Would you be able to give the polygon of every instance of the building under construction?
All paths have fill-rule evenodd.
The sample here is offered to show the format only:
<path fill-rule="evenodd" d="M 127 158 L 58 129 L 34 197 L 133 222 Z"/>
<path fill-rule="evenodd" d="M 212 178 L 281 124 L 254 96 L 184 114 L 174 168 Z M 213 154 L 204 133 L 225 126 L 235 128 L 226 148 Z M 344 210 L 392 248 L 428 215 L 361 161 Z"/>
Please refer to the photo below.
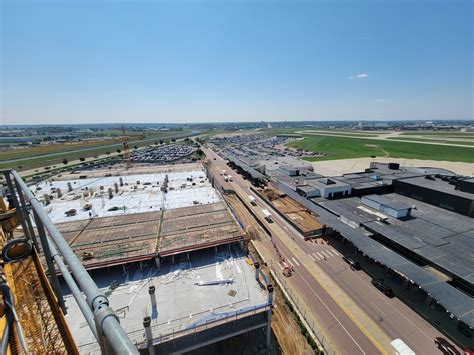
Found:
<path fill-rule="evenodd" d="M 134 169 L 94 171 L 85 171 L 30 186 L 35 200 L 51 220 L 108 301 L 127 337 L 137 349 L 146 352 L 164 354 L 189 351 L 249 332 L 262 332 L 261 348 L 270 347 L 270 325 L 273 288 L 258 267 L 245 253 L 245 234 L 234 215 L 221 195 L 213 188 L 200 163 L 155 168 L 150 166 L 147 171 L 138 173 Z M 60 270 L 55 267 L 62 285 L 56 294 L 59 305 L 64 301 L 62 314 L 65 328 L 73 347 L 82 354 L 105 351 L 88 317 L 84 317 L 84 306 L 80 304 Z M 37 235 L 43 227 L 32 220 L 29 231 Z M 46 261 L 49 255 L 42 255 Z"/>
<path fill-rule="evenodd" d="M 188 164 L 184 167 L 174 165 L 138 174 L 127 169 L 112 175 L 109 170 L 95 171 L 93 175 L 83 172 L 73 181 L 69 175 L 53 181 L 46 181 L 33 187 L 38 198 L 79 259 L 108 297 L 130 339 L 140 348 L 147 348 L 151 343 L 159 350 L 168 353 L 167 342 L 173 341 L 173 349 L 183 347 L 188 350 L 215 339 L 222 339 L 236 332 L 219 331 L 227 324 L 236 322 L 236 331 L 266 327 L 271 301 L 268 296 L 267 283 L 256 270 L 243 251 L 245 235 L 234 215 L 218 192 L 213 188 L 201 164 Z M 81 351 L 90 352 L 97 350 L 97 344 L 90 330 L 75 320 L 80 311 L 70 295 L 65 297 L 71 319 L 70 326 Z M 149 330 L 153 339 L 147 338 L 143 322 L 144 317 L 150 317 Z M 202 339 L 191 344 L 187 338 L 191 331 L 194 337 L 203 330 Z"/>

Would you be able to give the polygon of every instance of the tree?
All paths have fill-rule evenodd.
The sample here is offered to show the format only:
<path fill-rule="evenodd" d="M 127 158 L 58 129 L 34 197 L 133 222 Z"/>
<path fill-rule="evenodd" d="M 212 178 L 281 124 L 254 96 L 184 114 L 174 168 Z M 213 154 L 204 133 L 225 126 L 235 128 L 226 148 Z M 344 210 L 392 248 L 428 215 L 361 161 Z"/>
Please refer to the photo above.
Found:
<path fill-rule="evenodd" d="M 121 153 L 121 149 L 117 149 L 116 151 L 117 153 Z"/>
<path fill-rule="evenodd" d="M 67 159 L 63 159 L 62 163 L 65 165 L 69 164 L 68 163 L 68 160 Z"/>
<path fill-rule="evenodd" d="M 110 155 L 112 153 L 110 151 L 106 151 L 105 153 L 106 155 Z"/>
<path fill-rule="evenodd" d="M 164 140 L 160 139 L 159 142 L 160 145 L 164 144 Z"/>
<path fill-rule="evenodd" d="M 18 169 L 22 169 L 24 167 L 20 165 L 19 167 L 18 165 Z"/>
<path fill-rule="evenodd" d="M 85 161 L 85 157 L 81 157 L 78 159 L 82 162 Z"/>
<path fill-rule="evenodd" d="M 137 147 L 139 146 L 135 145 L 133 147 L 135 150 L 139 148 Z"/>
<path fill-rule="evenodd" d="M 171 140 L 171 142 L 176 142 L 176 139 L 173 137 Z"/>

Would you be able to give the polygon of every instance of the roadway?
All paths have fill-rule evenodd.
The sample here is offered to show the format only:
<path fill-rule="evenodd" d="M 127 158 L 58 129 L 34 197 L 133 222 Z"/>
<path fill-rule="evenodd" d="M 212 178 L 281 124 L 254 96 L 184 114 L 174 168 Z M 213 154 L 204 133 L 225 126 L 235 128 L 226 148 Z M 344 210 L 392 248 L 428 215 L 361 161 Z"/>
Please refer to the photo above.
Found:
<path fill-rule="evenodd" d="M 335 247 L 320 239 L 315 242 L 305 241 L 299 233 L 278 214 L 272 213 L 273 224 L 261 219 L 272 232 L 272 240 L 280 252 L 296 271 L 288 280 L 303 300 L 324 332 L 331 340 L 339 352 L 371 354 L 386 351 L 391 352 L 389 341 L 399 338 L 409 345 L 416 353 L 440 353 L 433 341 L 435 337 L 444 336 L 416 313 L 397 298 L 389 299 L 370 284 L 371 277 L 362 271 L 352 271 L 342 258 L 342 253 L 347 252 L 342 245 Z M 271 210 L 269 206 L 250 190 L 250 183 L 236 173 L 232 174 L 234 182 L 227 184 L 219 174 L 223 169 L 230 170 L 223 159 L 210 149 L 202 148 L 212 163 L 212 170 L 218 184 L 235 191 L 248 201 L 248 195 L 254 196 L 257 202 L 254 212 L 258 215 L 262 208 Z M 354 307 L 345 307 L 341 299 L 349 297 L 354 303 Z M 337 287 L 327 288 L 325 278 L 329 278 Z M 264 245 L 269 250 L 273 249 L 272 241 L 264 240 Z M 278 263 L 280 258 L 273 252 L 273 262 Z M 330 291 L 338 288 L 342 289 L 342 293 Z M 360 322 L 365 317 L 370 318 L 371 321 Z M 319 270 L 323 273 L 318 273 L 313 270 Z"/>

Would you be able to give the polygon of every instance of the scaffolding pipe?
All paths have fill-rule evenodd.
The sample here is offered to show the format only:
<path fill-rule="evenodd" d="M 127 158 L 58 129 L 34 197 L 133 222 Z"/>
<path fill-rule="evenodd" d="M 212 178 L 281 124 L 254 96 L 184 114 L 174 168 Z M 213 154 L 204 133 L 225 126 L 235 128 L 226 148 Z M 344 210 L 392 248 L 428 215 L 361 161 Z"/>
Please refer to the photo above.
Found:
<path fill-rule="evenodd" d="M 64 314 L 67 314 L 67 310 L 64 301 L 58 277 L 53 263 L 53 259 L 51 254 L 50 243 L 46 235 L 42 221 L 39 218 L 36 212 L 34 210 L 35 219 L 40 238 L 41 243 L 43 247 L 43 250 L 47 265 L 49 274 L 49 278 L 52 284 L 54 292 L 61 308 Z"/>
<path fill-rule="evenodd" d="M 83 296 L 81 292 L 70 273 L 67 267 L 64 263 L 59 254 L 57 250 L 54 246 L 51 240 L 47 237 L 51 256 L 56 263 L 63 277 L 78 305 L 80 309 L 83 314 L 86 321 L 90 327 L 95 337 L 97 338 L 97 331 L 94 320 L 94 316 L 89 306 Z"/>
<path fill-rule="evenodd" d="M 30 235 L 31 238 L 35 245 L 38 246 L 38 242 L 35 234 L 33 226 L 31 222 L 31 217 L 28 210 L 23 193 L 22 194 L 19 190 L 18 194 L 20 206 L 22 206 L 24 214 L 23 216 L 26 218 L 26 224 L 27 224 Z"/>
<path fill-rule="evenodd" d="M 112 312 L 107 299 L 97 286 L 84 267 L 67 242 L 52 222 L 36 198 L 16 171 L 12 170 L 8 170 L 4 172 L 8 182 L 10 173 L 14 177 L 18 188 L 25 193 L 34 211 L 45 227 L 54 243 L 57 247 L 64 258 L 80 288 L 85 294 L 88 303 L 94 315 L 96 323 L 104 307 Z M 99 324 L 102 329 L 96 329 L 100 339 L 104 333 L 106 343 L 112 348 L 114 353 L 119 354 L 138 354 L 138 351 L 128 337 L 119 322 L 117 317 L 110 317 L 103 318 Z M 16 192 L 12 190 L 12 195 Z M 9 187 L 13 185 L 10 182 Z"/>

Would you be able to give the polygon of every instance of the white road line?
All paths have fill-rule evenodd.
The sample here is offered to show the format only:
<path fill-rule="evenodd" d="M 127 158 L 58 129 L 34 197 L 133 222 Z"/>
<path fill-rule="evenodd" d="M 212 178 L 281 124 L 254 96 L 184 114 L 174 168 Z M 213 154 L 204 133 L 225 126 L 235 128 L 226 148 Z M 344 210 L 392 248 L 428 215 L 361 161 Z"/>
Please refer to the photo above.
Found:
<path fill-rule="evenodd" d="M 331 249 L 328 250 L 333 253 L 336 257 L 339 255 L 336 251 L 335 253 L 335 250 Z"/>
<path fill-rule="evenodd" d="M 314 257 L 310 254 L 308 254 L 308 255 L 312 261 L 315 261 Z"/>
<path fill-rule="evenodd" d="M 324 250 L 324 251 L 328 257 L 333 257 L 334 255 L 329 251 L 331 250 L 328 249 Z"/>
<path fill-rule="evenodd" d="M 349 337 L 351 339 L 364 355 L 366 354 L 365 352 L 359 344 L 350 333 L 343 325 L 331 310 L 322 299 L 315 291 L 304 277 L 300 274 L 299 275 L 301 278 L 312 292 L 319 300 L 331 315 L 341 327 L 347 334 Z M 350 321 L 353 321 L 350 319 L 349 317 Z"/>
<path fill-rule="evenodd" d="M 316 252 L 316 253 L 322 260 L 324 258 L 321 254 L 320 252 Z"/>
<path fill-rule="evenodd" d="M 294 265 L 288 257 L 287 259 L 286 259 L 289 264 L 294 267 Z"/>
<path fill-rule="evenodd" d="M 315 256 L 313 257 L 319 261 L 320 259 L 320 257 L 314 253 L 311 255 Z"/>
<path fill-rule="evenodd" d="M 329 254 L 328 256 L 325 252 L 326 251 L 321 251 L 322 254 L 327 257 L 331 257 L 332 255 Z"/>
<path fill-rule="evenodd" d="M 299 266 L 301 265 L 299 263 L 294 257 L 292 258 L 296 265 Z"/>
<path fill-rule="evenodd" d="M 387 316 L 375 303 L 371 302 L 374 307 L 385 317 L 388 318 Z"/>

